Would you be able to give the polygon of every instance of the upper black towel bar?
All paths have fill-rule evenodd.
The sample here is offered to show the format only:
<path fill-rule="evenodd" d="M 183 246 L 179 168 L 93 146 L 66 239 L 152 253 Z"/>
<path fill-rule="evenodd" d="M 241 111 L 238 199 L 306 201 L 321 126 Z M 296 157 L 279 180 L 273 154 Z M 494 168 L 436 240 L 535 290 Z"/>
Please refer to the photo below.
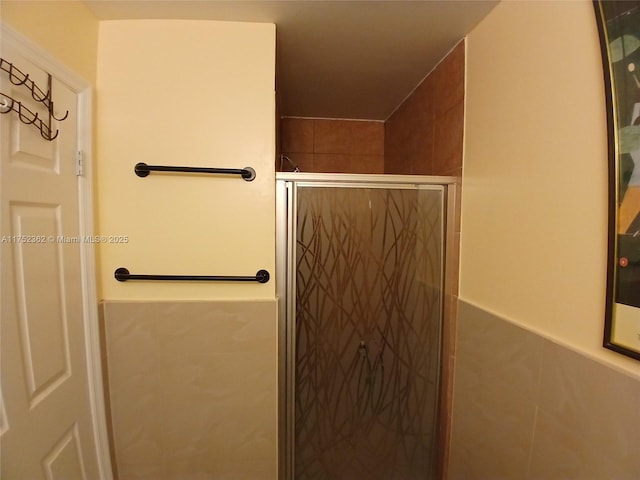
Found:
<path fill-rule="evenodd" d="M 254 281 L 260 283 L 267 283 L 270 278 L 269 272 L 265 270 L 259 270 L 255 276 L 215 276 L 193 275 L 161 275 L 131 274 L 127 268 L 121 267 L 115 270 L 114 275 L 115 279 L 121 282 L 129 280 L 173 281 L 211 281 L 234 282 L 250 282 Z"/>
<path fill-rule="evenodd" d="M 242 169 L 218 168 L 196 167 L 167 166 L 157 165 L 148 165 L 145 163 L 141 162 L 136 164 L 134 170 L 136 175 L 140 177 L 147 177 L 151 171 L 172 172 L 195 173 L 223 174 L 232 175 L 239 175 L 246 181 L 253 181 L 256 177 L 256 171 L 250 167 Z"/>

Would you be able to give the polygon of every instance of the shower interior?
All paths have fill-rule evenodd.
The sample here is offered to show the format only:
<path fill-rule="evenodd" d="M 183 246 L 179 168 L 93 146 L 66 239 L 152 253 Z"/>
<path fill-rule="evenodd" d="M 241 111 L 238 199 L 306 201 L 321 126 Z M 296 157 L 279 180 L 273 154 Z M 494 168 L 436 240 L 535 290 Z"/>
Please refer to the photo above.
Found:
<path fill-rule="evenodd" d="M 277 175 L 278 227 L 278 289 L 280 317 L 280 463 L 282 480 L 332 479 L 429 480 L 435 477 L 438 461 L 438 443 L 444 271 L 447 237 L 447 200 L 454 195 L 454 178 L 384 175 L 298 174 Z"/>

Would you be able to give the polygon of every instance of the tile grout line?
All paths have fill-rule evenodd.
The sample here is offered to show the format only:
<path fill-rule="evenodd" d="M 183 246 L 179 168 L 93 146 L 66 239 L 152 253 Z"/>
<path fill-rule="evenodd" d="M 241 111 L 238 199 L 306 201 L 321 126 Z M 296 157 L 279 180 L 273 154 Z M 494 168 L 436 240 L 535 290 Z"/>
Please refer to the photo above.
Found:
<path fill-rule="evenodd" d="M 544 359 L 545 353 L 547 349 L 547 340 L 543 339 L 540 347 L 536 393 L 535 407 L 530 438 L 526 472 L 526 478 L 531 480 L 532 461 L 536 429 L 540 407 L 539 408 L 542 383 Z"/>

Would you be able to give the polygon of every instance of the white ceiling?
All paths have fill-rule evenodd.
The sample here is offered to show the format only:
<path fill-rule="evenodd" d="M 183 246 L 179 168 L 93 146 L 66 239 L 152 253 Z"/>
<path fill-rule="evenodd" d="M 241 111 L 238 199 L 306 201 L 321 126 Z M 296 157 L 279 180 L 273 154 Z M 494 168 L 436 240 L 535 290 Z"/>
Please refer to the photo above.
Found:
<path fill-rule="evenodd" d="M 277 37 L 277 85 L 280 114 L 286 116 L 385 120 L 445 55 L 497 4 L 498 0 L 331 1 L 323 0 L 294 1 L 126 0 L 85 0 L 86 4 L 99 19 L 201 19 L 276 23 Z"/>

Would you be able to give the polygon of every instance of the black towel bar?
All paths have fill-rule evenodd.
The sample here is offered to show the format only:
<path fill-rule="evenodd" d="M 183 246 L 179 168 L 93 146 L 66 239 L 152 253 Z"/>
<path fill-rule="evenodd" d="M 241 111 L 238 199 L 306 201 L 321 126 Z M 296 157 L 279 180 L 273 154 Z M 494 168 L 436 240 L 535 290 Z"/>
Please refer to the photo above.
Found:
<path fill-rule="evenodd" d="M 260 283 L 267 283 L 270 278 L 269 272 L 265 270 L 259 270 L 255 276 L 216 276 L 194 275 L 153 275 L 131 274 L 127 268 L 121 267 L 115 270 L 114 275 L 115 279 L 121 282 L 132 280 L 172 281 L 204 281 L 241 282 L 250 282 L 254 281 Z"/>
<path fill-rule="evenodd" d="M 223 174 L 226 175 L 239 175 L 246 181 L 253 181 L 256 177 L 256 171 L 250 167 L 242 169 L 219 168 L 197 167 L 165 166 L 161 165 L 147 165 L 146 163 L 140 162 L 135 165 L 134 170 L 135 174 L 140 177 L 147 177 L 151 171 L 170 172 L 195 173 Z"/>

